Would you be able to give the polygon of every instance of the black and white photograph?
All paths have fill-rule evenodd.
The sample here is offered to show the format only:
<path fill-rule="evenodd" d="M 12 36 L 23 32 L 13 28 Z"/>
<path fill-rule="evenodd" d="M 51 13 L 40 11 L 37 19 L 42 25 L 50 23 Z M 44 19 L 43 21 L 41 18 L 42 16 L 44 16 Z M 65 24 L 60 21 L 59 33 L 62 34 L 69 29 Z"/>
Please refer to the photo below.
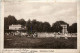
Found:
<path fill-rule="evenodd" d="M 51 2 L 31 2 L 17 1 L 19 2 L 13 1 L 13 2 L 11 1 L 7 2 L 9 1 L 5 1 L 4 4 L 4 48 L 21 48 L 36 49 L 77 49 L 77 6 L 76 2 L 60 2 L 62 3 L 56 2 L 57 3 Z"/>

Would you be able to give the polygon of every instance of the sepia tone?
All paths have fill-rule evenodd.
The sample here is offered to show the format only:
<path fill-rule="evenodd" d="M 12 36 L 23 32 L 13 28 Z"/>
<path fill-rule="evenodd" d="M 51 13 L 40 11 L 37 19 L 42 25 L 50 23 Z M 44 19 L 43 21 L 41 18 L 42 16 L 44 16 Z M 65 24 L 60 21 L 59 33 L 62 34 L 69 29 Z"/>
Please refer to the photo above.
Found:
<path fill-rule="evenodd" d="M 31 2 L 25 3 L 27 2 L 5 2 L 4 5 L 4 48 L 31 48 L 36 49 L 34 48 L 41 49 L 77 49 L 77 9 L 74 7 L 76 7 L 76 3 L 75 2 L 71 3 L 45 3 Z"/>

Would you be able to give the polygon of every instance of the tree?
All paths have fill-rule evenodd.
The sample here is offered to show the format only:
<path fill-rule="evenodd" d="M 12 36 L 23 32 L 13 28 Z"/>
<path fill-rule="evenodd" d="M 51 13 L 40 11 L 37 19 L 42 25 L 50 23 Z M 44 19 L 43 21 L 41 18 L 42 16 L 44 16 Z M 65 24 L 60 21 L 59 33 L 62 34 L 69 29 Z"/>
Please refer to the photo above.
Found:
<path fill-rule="evenodd" d="M 69 25 L 69 31 L 68 29 L 69 33 L 77 33 L 77 23 L 73 23 L 70 27 Z"/>
<path fill-rule="evenodd" d="M 52 32 L 62 32 L 62 26 L 60 25 L 64 24 L 67 24 L 68 27 L 70 25 L 63 21 L 58 21 L 54 23 L 53 24 L 51 28 Z"/>
<path fill-rule="evenodd" d="M 49 23 L 48 22 L 44 22 L 43 25 L 43 31 L 45 32 L 49 32 L 50 31 L 50 27 L 51 27 Z"/>
<path fill-rule="evenodd" d="M 19 19 L 21 20 L 17 20 L 17 23 L 22 25 L 25 26 L 26 22 L 24 19 Z"/>
<path fill-rule="evenodd" d="M 38 22 L 36 20 L 32 20 L 31 25 L 33 31 L 37 31 L 38 26 Z"/>
<path fill-rule="evenodd" d="M 38 22 L 38 30 L 37 28 L 38 32 L 43 32 L 43 23 L 42 22 Z"/>
<path fill-rule="evenodd" d="M 17 24 L 17 21 L 15 17 L 10 15 L 8 17 L 4 17 L 4 29 L 8 29 L 9 25 L 16 24 Z"/>
<path fill-rule="evenodd" d="M 8 18 L 6 17 L 4 17 L 4 29 L 8 29 L 9 23 L 7 23 L 8 21 L 7 22 Z"/>
<path fill-rule="evenodd" d="M 50 30 L 50 24 L 48 22 L 44 22 L 44 23 L 39 21 L 33 20 L 32 21 L 28 20 L 27 23 L 26 27 L 27 26 L 28 27 L 28 31 L 29 31 L 33 30 L 31 31 L 42 32 L 49 32 Z"/>
<path fill-rule="evenodd" d="M 29 19 L 26 23 L 26 27 L 28 32 L 31 32 L 31 20 Z"/>
<path fill-rule="evenodd" d="M 8 21 L 7 23 L 10 25 L 15 24 L 17 24 L 17 21 L 15 17 L 10 15 L 9 14 L 7 22 Z"/>

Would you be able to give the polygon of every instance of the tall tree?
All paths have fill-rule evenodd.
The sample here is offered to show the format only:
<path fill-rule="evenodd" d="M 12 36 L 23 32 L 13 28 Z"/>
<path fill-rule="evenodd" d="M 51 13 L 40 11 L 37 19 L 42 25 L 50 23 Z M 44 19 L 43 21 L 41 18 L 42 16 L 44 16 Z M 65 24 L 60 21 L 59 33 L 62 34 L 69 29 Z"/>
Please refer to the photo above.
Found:
<path fill-rule="evenodd" d="M 10 15 L 9 16 L 4 18 L 4 28 L 7 29 L 8 29 L 9 25 L 16 24 L 17 24 L 17 21 L 15 17 Z"/>
<path fill-rule="evenodd" d="M 21 20 L 17 20 L 18 24 L 20 24 L 24 26 L 25 26 L 26 22 L 24 19 L 19 19 Z"/>
<path fill-rule="evenodd" d="M 48 22 L 44 22 L 43 25 L 43 31 L 45 32 L 49 32 L 50 31 L 50 27 L 51 27 L 49 23 Z"/>
<path fill-rule="evenodd" d="M 29 19 L 26 23 L 26 27 L 29 33 L 30 31 L 31 33 L 31 20 Z"/>
<path fill-rule="evenodd" d="M 71 33 L 77 33 L 77 23 L 73 23 L 70 27 L 69 25 L 69 30 L 67 30 Z"/>
<path fill-rule="evenodd" d="M 67 24 L 68 26 L 70 25 L 63 21 L 55 21 L 57 22 L 53 23 L 52 28 L 51 27 L 52 32 L 62 32 L 62 26 L 60 25 L 64 24 Z"/>

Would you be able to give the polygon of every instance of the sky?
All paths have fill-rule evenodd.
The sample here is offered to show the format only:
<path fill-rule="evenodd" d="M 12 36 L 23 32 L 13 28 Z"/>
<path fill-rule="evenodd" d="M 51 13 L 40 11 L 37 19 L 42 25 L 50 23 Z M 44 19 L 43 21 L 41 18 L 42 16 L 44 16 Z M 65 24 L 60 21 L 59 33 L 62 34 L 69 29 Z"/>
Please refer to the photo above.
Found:
<path fill-rule="evenodd" d="M 77 5 L 76 7 L 76 2 L 71 2 L 73 1 L 69 2 L 55 2 L 57 3 L 51 2 L 28 2 L 20 1 L 22 2 L 16 1 L 18 2 L 4 2 L 4 17 L 7 17 L 8 15 L 12 15 L 16 17 L 17 20 L 22 19 L 26 20 L 26 21 L 30 19 L 31 20 L 35 19 L 39 21 L 45 22 L 49 22 L 51 25 L 57 21 L 61 21 L 60 20 L 67 22 L 70 26 L 71 25 L 76 22 L 77 22 L 77 7 L 76 9 Z"/>

